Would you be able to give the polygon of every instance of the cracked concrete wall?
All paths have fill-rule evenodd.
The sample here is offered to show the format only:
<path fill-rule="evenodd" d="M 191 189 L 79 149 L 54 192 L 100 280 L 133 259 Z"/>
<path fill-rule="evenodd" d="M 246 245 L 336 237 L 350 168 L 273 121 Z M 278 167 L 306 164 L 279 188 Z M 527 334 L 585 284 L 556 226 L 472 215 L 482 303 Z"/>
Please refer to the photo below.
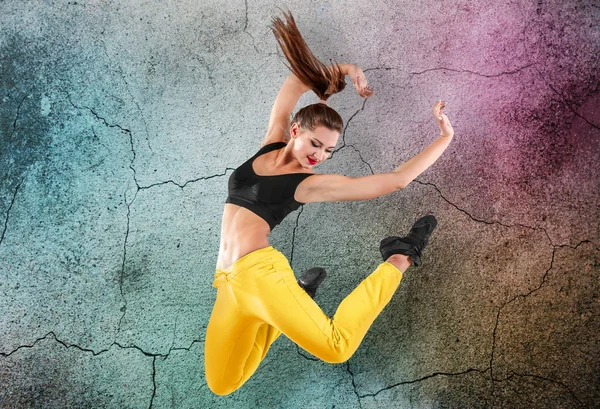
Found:
<path fill-rule="evenodd" d="M 0 312 L 0 407 L 343 408 L 591 408 L 600 406 L 600 265 L 599 260 L 600 163 L 600 8 L 596 1 L 493 1 L 343 2 L 105 1 L 1 0 L 0 5 Z M 230 172 L 259 148 L 275 96 L 287 73 L 267 24 L 280 7 L 290 7 L 309 45 L 319 58 L 358 63 L 364 70 L 376 95 L 365 102 L 349 88 L 330 100 L 346 121 L 337 152 L 317 171 L 355 176 L 391 170 L 426 146 L 438 134 L 429 109 L 436 99 L 445 98 L 457 135 L 444 156 L 406 189 L 371 201 L 311 204 L 290 215 L 272 234 L 272 244 L 286 254 L 297 272 L 319 264 L 330 272 L 316 300 L 328 314 L 378 264 L 378 241 L 389 234 L 403 234 L 417 216 L 432 212 L 440 220 L 422 267 L 407 273 L 395 297 L 374 324 L 355 355 L 345 364 L 331 365 L 319 361 L 282 337 L 248 383 L 229 397 L 217 397 L 208 390 L 203 375 L 203 337 L 215 294 L 211 286 L 217 254 L 221 213 Z M 307 93 L 298 106 L 317 100 Z"/>

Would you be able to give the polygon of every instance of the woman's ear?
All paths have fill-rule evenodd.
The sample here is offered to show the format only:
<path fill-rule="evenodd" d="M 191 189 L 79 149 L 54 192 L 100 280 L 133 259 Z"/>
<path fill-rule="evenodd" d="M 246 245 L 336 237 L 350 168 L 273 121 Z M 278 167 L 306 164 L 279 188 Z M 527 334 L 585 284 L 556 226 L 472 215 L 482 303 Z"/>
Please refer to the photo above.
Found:
<path fill-rule="evenodd" d="M 293 123 L 291 126 L 290 130 L 290 134 L 291 138 L 296 138 L 298 135 L 299 131 L 299 127 L 297 123 Z"/>

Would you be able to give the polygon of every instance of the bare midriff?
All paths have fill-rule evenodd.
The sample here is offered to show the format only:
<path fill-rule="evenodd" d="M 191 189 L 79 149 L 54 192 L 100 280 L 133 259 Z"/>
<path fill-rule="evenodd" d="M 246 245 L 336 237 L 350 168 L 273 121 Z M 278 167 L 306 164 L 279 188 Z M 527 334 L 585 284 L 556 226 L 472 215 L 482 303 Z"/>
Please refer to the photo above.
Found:
<path fill-rule="evenodd" d="M 256 250 L 270 246 L 268 239 L 270 232 L 269 224 L 263 219 L 254 213 L 247 209 L 233 204 L 227 203 L 224 207 L 221 229 L 221 236 L 219 252 L 216 268 L 220 270 L 225 270 L 231 266 L 242 257 Z"/>
<path fill-rule="evenodd" d="M 223 212 L 219 253 L 216 268 L 220 270 L 226 270 L 242 257 L 256 250 L 270 246 L 268 238 L 271 232 L 269 225 L 266 221 L 248 209 L 226 202 Z M 270 176 L 293 173 L 306 173 L 312 170 L 303 168 L 296 162 L 293 167 L 289 166 L 276 166 L 277 155 L 285 152 L 281 150 L 276 150 L 262 155 L 254 160 L 252 164 L 253 171 L 259 176 Z M 295 200 L 302 198 L 305 193 L 305 180 L 297 186 L 295 193 Z"/>

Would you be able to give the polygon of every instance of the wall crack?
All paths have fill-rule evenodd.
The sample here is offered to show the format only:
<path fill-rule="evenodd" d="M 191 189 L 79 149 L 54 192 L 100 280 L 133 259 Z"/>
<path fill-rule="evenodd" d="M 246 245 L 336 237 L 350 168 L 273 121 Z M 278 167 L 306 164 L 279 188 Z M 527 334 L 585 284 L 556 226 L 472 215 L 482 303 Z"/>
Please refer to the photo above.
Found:
<path fill-rule="evenodd" d="M 127 207 L 127 217 L 126 230 L 124 242 L 123 249 L 122 265 L 119 280 L 119 285 L 120 293 L 123 304 L 121 308 L 122 312 L 114 338 L 115 342 L 119 334 L 120 334 L 122 322 L 126 314 L 127 310 L 127 300 L 125 296 L 123 288 L 125 272 L 125 268 L 127 245 L 130 228 L 130 203 L 127 202 L 126 194 L 124 194 L 125 198 L 125 203 Z M 135 195 L 132 204 L 135 199 Z"/>
<path fill-rule="evenodd" d="M 342 132 L 342 139 L 343 145 L 338 149 L 334 152 L 331 154 L 330 159 L 339 151 L 345 148 L 346 147 L 346 143 L 345 139 L 346 131 L 350 123 L 357 114 L 364 110 L 366 103 L 367 99 L 365 98 L 363 101 L 361 108 L 357 110 L 354 114 L 352 114 L 346 123 Z"/>
<path fill-rule="evenodd" d="M 504 382 L 509 380 L 515 377 L 532 378 L 537 379 L 557 385 L 566 390 L 579 405 L 583 406 L 583 403 L 576 395 L 567 385 L 562 382 L 538 375 L 532 374 L 526 374 L 514 372 L 506 378 L 499 380 L 495 380 L 498 382 Z"/>
<path fill-rule="evenodd" d="M 130 162 L 129 168 L 133 171 L 133 177 L 137 187 L 139 190 L 139 184 L 137 180 L 135 167 L 134 169 L 133 164 L 136 158 L 136 153 L 134 148 L 132 132 L 128 129 L 123 127 L 118 124 L 113 124 L 109 123 L 106 119 L 98 114 L 93 108 L 85 106 L 78 106 L 74 103 L 72 101 L 67 91 L 60 90 L 67 95 L 67 99 L 74 108 L 78 110 L 86 110 L 92 113 L 96 119 L 103 122 L 106 127 L 113 128 L 118 128 L 129 136 L 130 149 L 133 156 Z"/>
<path fill-rule="evenodd" d="M 594 243 L 588 240 L 584 240 L 574 246 L 568 245 L 553 245 L 553 250 L 550 265 L 544 274 L 540 283 L 537 287 L 523 294 L 518 294 L 508 301 L 499 307 L 492 335 L 492 342 L 489 369 L 492 382 L 502 382 L 512 378 L 510 377 L 503 379 L 494 378 L 494 358 L 496 346 L 497 331 L 499 326 L 500 318 L 503 309 L 518 299 L 528 297 L 541 289 L 546 283 L 547 278 L 553 268 L 555 258 L 556 250 L 560 248 L 568 248 L 575 249 L 584 244 L 591 244 L 598 250 Z M 570 394 L 579 402 L 581 402 L 568 386 L 560 382 L 550 380 L 550 379 L 535 375 L 530 375 L 531 377 L 535 377 L 549 381 L 560 385 L 569 391 Z M 492 396 L 494 402 L 495 400 L 495 392 L 494 383 L 492 385 Z M 518 374 L 513 372 L 513 374 L 518 375 Z"/>
<path fill-rule="evenodd" d="M 304 209 L 304 206 L 301 206 L 297 216 L 295 225 L 292 232 L 292 239 L 291 241 L 292 245 L 290 259 L 290 264 L 293 265 L 294 247 L 295 240 L 296 236 L 296 231 L 298 227 L 300 217 Z"/>
<path fill-rule="evenodd" d="M 358 401 L 359 407 L 360 408 L 362 409 L 362 403 L 361 398 L 364 396 L 362 396 L 358 393 L 357 386 L 355 382 L 355 376 L 350 367 L 350 362 L 348 361 L 350 360 L 346 361 L 346 368 L 351 377 L 351 380 L 354 393 L 356 396 Z"/>
<path fill-rule="evenodd" d="M 547 231 L 543 228 L 530 226 L 518 223 L 514 224 L 509 224 L 503 223 L 499 221 L 488 221 L 474 217 L 470 213 L 454 204 L 444 196 L 439 188 L 435 184 L 428 182 L 422 182 L 418 180 L 414 180 L 412 181 L 421 185 L 432 186 L 436 190 L 441 198 L 451 206 L 462 213 L 466 215 L 475 222 L 484 224 L 491 225 L 497 224 L 507 228 L 519 227 L 528 229 L 536 231 L 542 231 L 552 246 L 554 245 Z"/>
<path fill-rule="evenodd" d="M 156 354 L 145 351 L 141 348 L 135 345 L 129 346 L 124 346 L 116 342 L 114 342 L 106 348 L 97 351 L 74 344 L 69 343 L 58 338 L 54 331 L 50 331 L 42 337 L 38 338 L 31 344 L 21 345 L 9 352 L 0 352 L 0 356 L 6 358 L 23 349 L 30 349 L 35 347 L 40 342 L 49 338 L 50 338 L 67 349 L 74 348 L 82 352 L 89 353 L 93 356 L 98 356 L 107 352 L 114 346 L 118 347 L 120 349 L 136 349 L 144 355 L 149 357 L 166 356 L 163 354 Z"/>
<path fill-rule="evenodd" d="M 194 344 L 199 343 L 204 343 L 204 340 L 202 339 L 198 339 L 200 340 L 193 340 L 188 347 L 174 347 L 170 348 L 169 352 L 163 357 L 166 358 L 170 355 L 171 350 L 172 351 L 179 351 L 184 350 L 189 352 Z"/>
<path fill-rule="evenodd" d="M 154 183 L 150 185 L 144 186 L 139 186 L 139 189 L 142 190 L 149 189 L 153 187 L 171 183 L 177 186 L 182 189 L 188 184 L 198 182 L 198 181 L 211 179 L 217 177 L 222 177 L 226 175 L 228 171 L 235 171 L 234 168 L 227 167 L 223 173 L 206 176 L 201 177 L 189 180 L 182 184 L 180 184 L 172 180 L 163 181 Z"/>
<path fill-rule="evenodd" d="M 146 135 L 146 140 L 149 150 L 153 152 L 150 144 L 149 137 L 149 132 L 148 125 L 145 119 L 144 113 L 136 99 L 131 92 L 131 88 L 126 78 L 121 65 L 117 64 L 116 65 L 119 70 L 119 73 L 126 86 L 126 89 L 134 104 L 135 104 L 143 122 Z M 103 39 L 99 39 L 102 44 L 104 53 L 108 60 L 112 66 L 112 59 L 109 55 L 106 48 L 106 44 Z M 104 35 L 104 31 L 102 31 L 101 35 Z"/>
<path fill-rule="evenodd" d="M 559 96 L 562 103 L 565 106 L 576 116 L 582 119 L 589 125 L 595 129 L 600 130 L 600 126 L 592 122 L 588 119 L 582 115 L 577 112 L 572 106 L 572 105 L 568 103 L 566 97 L 563 95 L 550 84 L 536 66 L 535 69 L 539 75 L 546 85 L 558 96 Z"/>
<path fill-rule="evenodd" d="M 375 174 L 370 164 L 363 158 L 361 153 L 358 148 L 357 148 L 353 145 L 347 145 L 347 147 L 350 147 L 355 150 L 358 154 L 360 159 L 364 164 L 368 166 L 371 173 L 371 174 Z"/>
<path fill-rule="evenodd" d="M 503 76 L 508 75 L 513 75 L 518 73 L 532 66 L 536 66 L 536 63 L 530 63 L 523 66 L 514 69 L 509 71 L 503 71 L 499 73 L 491 74 L 486 74 L 479 72 L 466 69 L 459 69 L 441 66 L 422 70 L 422 71 L 409 72 L 405 70 L 398 67 L 373 67 L 363 70 L 363 72 L 382 70 L 388 71 L 393 70 L 403 71 L 410 76 L 422 75 L 430 72 L 439 71 L 448 71 L 458 73 L 466 73 L 487 78 L 491 78 Z"/>
<path fill-rule="evenodd" d="M 19 189 L 24 180 L 23 178 L 17 185 L 14 192 L 12 197 L 11 202 L 6 212 L 6 215 L 3 229 L 2 233 L 0 237 L 0 245 L 1 245 L 4 239 L 8 224 L 10 212 L 15 201 Z"/>
<path fill-rule="evenodd" d="M 245 0 L 245 19 L 243 31 L 246 31 L 248 26 L 248 2 L 249 1 Z"/>
<path fill-rule="evenodd" d="M 544 285 L 547 277 L 550 271 L 552 270 L 555 257 L 556 248 L 554 246 L 551 259 L 550 266 L 543 275 L 541 283 L 535 288 L 524 294 L 519 294 L 515 296 L 511 299 L 499 307 L 494 328 L 492 334 L 492 344 L 491 349 L 489 371 L 490 369 L 490 376 L 492 380 L 495 380 L 494 375 L 494 359 L 496 344 L 497 330 L 499 325 L 500 319 L 501 314 L 503 309 L 510 304 L 520 298 L 525 298 L 541 289 Z M 494 393 L 494 389 L 492 389 L 492 394 Z"/>
<path fill-rule="evenodd" d="M 460 376 L 468 374 L 474 372 L 482 374 L 486 373 L 488 370 L 483 370 L 475 368 L 470 368 L 464 371 L 452 373 L 444 372 L 435 372 L 431 374 L 424 376 L 420 378 L 408 381 L 404 381 L 393 384 L 383 388 L 373 393 L 370 393 L 359 395 L 360 398 L 373 397 L 385 391 L 395 388 L 399 386 L 417 383 L 436 377 L 443 376 L 451 377 L 456 376 Z"/>
<path fill-rule="evenodd" d="M 256 44 L 255 38 L 253 36 L 248 30 L 249 19 L 248 14 L 249 9 L 248 6 L 248 0 L 245 0 L 245 5 L 244 26 L 242 30 L 242 31 L 249 36 L 252 41 L 252 43 L 253 47 L 258 54 L 260 54 L 260 50 L 258 48 Z M 266 55 L 276 55 L 276 53 L 269 53 Z"/>
<path fill-rule="evenodd" d="M 153 402 L 156 395 L 156 356 L 153 357 L 152 366 L 152 377 L 153 389 L 151 398 L 149 406 L 149 409 L 153 408 Z"/>
<path fill-rule="evenodd" d="M 29 95 L 28 92 L 22 99 L 19 104 L 17 108 L 17 112 L 15 118 L 13 122 L 13 128 L 11 133 L 9 137 L 9 139 L 12 139 L 17 130 L 17 124 L 20 114 L 21 108 L 26 98 L 27 99 Z"/>
<path fill-rule="evenodd" d="M 513 70 L 500 72 L 495 74 L 486 74 L 470 70 L 464 69 L 457 69 L 446 67 L 438 67 L 427 69 L 417 72 L 409 72 L 410 76 L 421 75 L 429 72 L 436 71 L 449 71 L 459 73 L 466 73 L 475 75 L 487 78 L 491 78 L 498 77 L 506 75 L 513 75 L 518 73 L 532 66 L 536 66 L 536 63 L 530 63 L 520 67 Z"/>
<path fill-rule="evenodd" d="M 80 110 L 87 110 L 91 112 L 96 118 L 97 119 L 101 121 L 108 127 L 113 128 L 117 128 L 126 133 L 131 134 L 131 131 L 128 129 L 123 127 L 118 124 L 112 124 L 107 121 L 107 119 L 99 115 L 93 108 L 86 106 L 78 106 L 72 102 L 71 98 L 70 98 L 69 94 L 64 91 L 63 92 L 67 94 L 67 98 L 70 103 L 75 109 Z"/>

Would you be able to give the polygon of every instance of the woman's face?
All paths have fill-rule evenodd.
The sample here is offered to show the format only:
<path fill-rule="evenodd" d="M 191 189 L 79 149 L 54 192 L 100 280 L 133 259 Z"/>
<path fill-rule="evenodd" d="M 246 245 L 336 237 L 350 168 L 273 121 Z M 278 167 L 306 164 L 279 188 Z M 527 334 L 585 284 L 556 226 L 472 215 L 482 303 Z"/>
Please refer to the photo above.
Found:
<path fill-rule="evenodd" d="M 294 146 L 294 156 L 300 163 L 303 168 L 311 168 L 321 163 L 329 158 L 335 147 L 339 138 L 339 131 L 331 130 L 323 126 L 318 126 L 312 131 L 301 128 L 295 122 L 291 127 L 291 137 L 295 139 Z"/>

